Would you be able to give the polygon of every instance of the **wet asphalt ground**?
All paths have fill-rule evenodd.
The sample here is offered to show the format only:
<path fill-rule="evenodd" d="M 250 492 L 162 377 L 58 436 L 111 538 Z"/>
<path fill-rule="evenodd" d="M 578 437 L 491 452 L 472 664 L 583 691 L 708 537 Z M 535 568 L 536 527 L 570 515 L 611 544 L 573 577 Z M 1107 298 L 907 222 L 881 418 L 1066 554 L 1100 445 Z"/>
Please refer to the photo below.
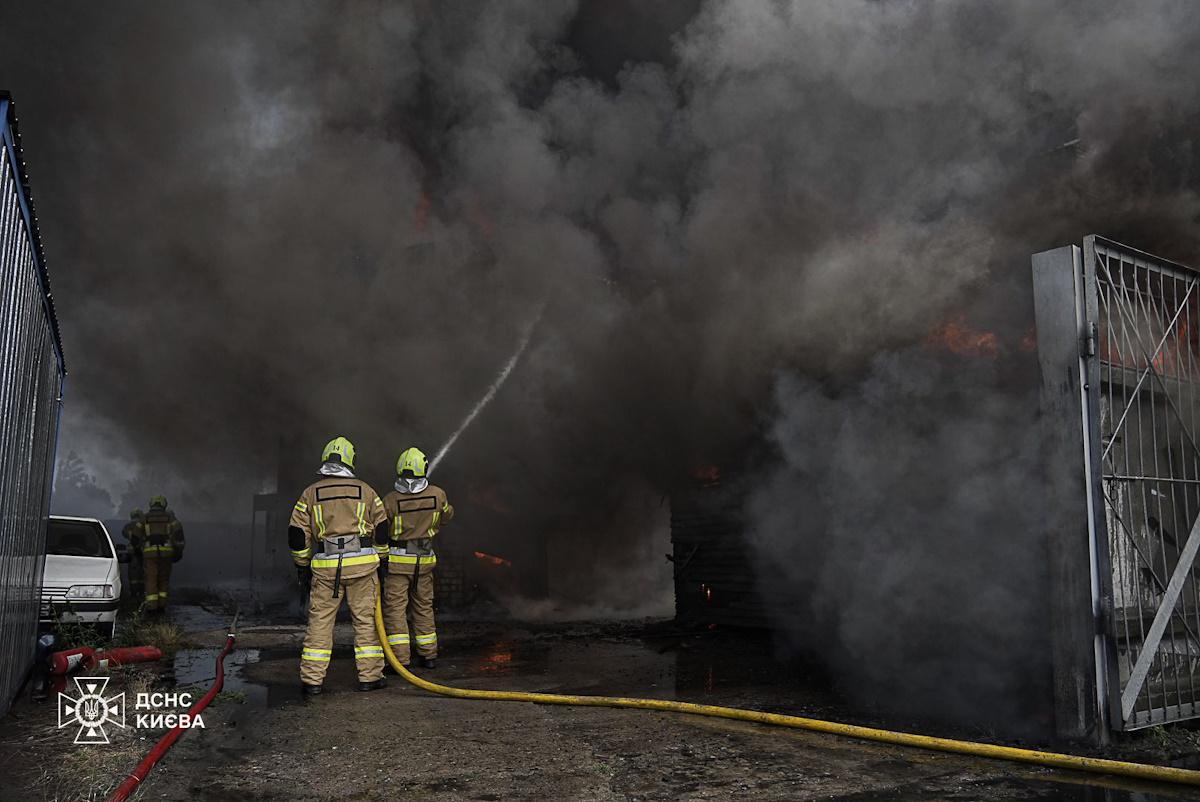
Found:
<path fill-rule="evenodd" d="M 349 624 L 339 624 L 326 695 L 306 703 L 299 698 L 297 648 L 302 636 L 300 621 L 244 619 L 226 688 L 245 694 L 242 704 L 223 706 L 217 728 L 182 743 L 153 781 L 154 799 L 662 800 L 1127 800 L 1131 801 L 1200 797 L 1191 791 L 895 747 L 733 721 L 655 712 L 448 699 L 420 692 L 393 675 L 386 690 L 357 694 Z M 539 625 L 500 621 L 457 621 L 444 616 L 439 625 L 442 655 L 430 678 L 457 687 L 664 698 L 879 724 L 847 710 L 825 681 L 777 655 L 768 636 L 760 633 L 680 630 L 668 621 Z M 173 675 L 179 684 L 208 684 L 225 623 L 213 614 L 196 608 L 177 615 L 202 647 L 177 654 Z"/>
<path fill-rule="evenodd" d="M 1190 790 L 970 758 L 727 720 L 658 712 L 451 699 L 427 694 L 391 675 L 386 690 L 357 693 L 349 623 L 339 623 L 325 695 L 307 702 L 298 693 L 298 652 L 304 626 L 293 614 L 242 616 L 235 650 L 227 660 L 225 692 L 205 714 L 206 729 L 187 732 L 149 777 L 134 799 L 299 801 L 316 800 L 640 800 L 1108 800 L 1200 799 Z M 805 667 L 780 658 L 764 633 L 681 630 L 668 620 L 534 625 L 507 621 L 462 621 L 445 615 L 438 621 L 442 655 L 430 679 L 466 688 L 653 697 L 764 710 L 875 725 L 885 722 L 848 709 L 825 680 Z M 230 615 L 220 610 L 187 605 L 171 611 L 193 645 L 158 668 L 162 685 L 202 692 L 213 682 L 216 655 L 224 641 Z M 17 711 L 26 730 L 40 717 L 52 720 L 51 704 Z M 22 749 L 6 752 L 12 776 L 33 776 L 37 766 L 22 766 Z M 0 786 L 0 799 L 30 799 L 16 790 Z M 934 734 L 964 737 L 969 733 L 925 730 Z M 158 736 L 145 733 L 145 750 Z"/>

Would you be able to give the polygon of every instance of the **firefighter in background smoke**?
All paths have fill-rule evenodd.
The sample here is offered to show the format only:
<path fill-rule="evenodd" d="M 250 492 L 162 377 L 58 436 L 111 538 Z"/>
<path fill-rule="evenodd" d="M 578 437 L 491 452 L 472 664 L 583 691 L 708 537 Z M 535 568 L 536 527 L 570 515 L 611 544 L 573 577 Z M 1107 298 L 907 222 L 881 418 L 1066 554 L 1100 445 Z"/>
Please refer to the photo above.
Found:
<path fill-rule="evenodd" d="M 142 548 L 145 595 L 145 609 L 157 612 L 165 611 L 168 600 L 169 579 L 172 564 L 182 559 L 185 542 L 183 528 L 173 512 L 168 507 L 166 498 L 160 494 L 151 498 L 149 510 L 144 514 L 142 522 L 144 537 Z"/>
<path fill-rule="evenodd" d="M 426 455 L 414 446 L 404 451 L 397 460 L 395 489 L 383 499 L 389 522 L 390 547 L 383 605 L 384 621 L 389 643 L 401 663 L 408 664 L 410 657 L 410 639 L 424 667 L 434 668 L 438 649 L 433 607 L 434 587 L 433 572 L 437 561 L 432 542 L 442 525 L 453 517 L 454 511 L 442 489 L 428 482 Z M 411 631 L 408 624 L 409 613 L 412 619 Z"/>
<path fill-rule="evenodd" d="M 123 528 L 122 535 L 128 541 L 130 558 L 128 565 L 129 590 L 132 597 L 136 599 L 144 599 L 144 580 L 143 550 L 145 537 L 144 520 L 144 514 L 141 509 L 135 508 L 130 512 L 130 519 Z"/>
<path fill-rule="evenodd" d="M 334 622 L 343 597 L 347 600 L 354 626 L 356 664 L 360 691 L 370 691 L 383 687 L 384 656 L 373 621 L 378 589 L 376 574 L 380 561 L 378 552 L 387 552 L 388 529 L 382 501 L 372 487 L 354 476 L 355 448 L 345 437 L 336 437 L 324 447 L 318 480 L 306 488 L 295 505 L 288 530 L 289 545 L 300 581 L 310 583 L 308 623 L 299 666 L 302 691 L 307 696 L 321 693 L 333 646 Z"/>

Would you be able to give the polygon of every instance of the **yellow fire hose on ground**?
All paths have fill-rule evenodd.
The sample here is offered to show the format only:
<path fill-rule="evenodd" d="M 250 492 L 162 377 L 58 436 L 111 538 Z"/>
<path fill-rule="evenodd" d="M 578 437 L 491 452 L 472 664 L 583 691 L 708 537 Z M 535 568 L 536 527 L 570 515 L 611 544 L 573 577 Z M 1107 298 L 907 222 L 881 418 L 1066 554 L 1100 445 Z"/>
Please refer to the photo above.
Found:
<path fill-rule="evenodd" d="M 434 683 L 415 675 L 399 662 L 390 646 L 384 624 L 380 602 L 377 597 L 375 619 L 377 632 L 389 664 L 409 683 L 431 693 L 458 698 L 497 701 L 513 701 L 543 704 L 641 709 L 709 716 L 819 732 L 884 743 L 1038 765 L 1067 770 L 1131 777 L 1154 781 L 1200 786 L 1200 771 L 1033 750 L 983 743 L 927 736 L 800 717 L 718 706 L 654 699 L 461 689 Z"/>

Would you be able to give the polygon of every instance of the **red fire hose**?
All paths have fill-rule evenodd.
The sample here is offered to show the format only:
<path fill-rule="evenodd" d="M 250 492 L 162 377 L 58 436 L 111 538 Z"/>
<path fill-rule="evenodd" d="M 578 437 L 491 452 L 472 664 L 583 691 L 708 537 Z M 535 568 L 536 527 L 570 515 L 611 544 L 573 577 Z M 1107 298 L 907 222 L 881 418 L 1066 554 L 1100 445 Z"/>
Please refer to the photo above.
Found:
<path fill-rule="evenodd" d="M 176 726 L 164 735 L 155 745 L 146 756 L 130 773 L 108 798 L 108 802 L 124 802 L 136 789 L 157 763 L 183 734 L 184 727 Z M 187 718 L 192 719 L 198 714 L 203 711 L 221 690 L 224 682 L 224 659 L 233 650 L 238 614 L 235 615 L 223 649 L 216 658 L 216 674 L 214 682 L 206 694 L 189 709 Z"/>

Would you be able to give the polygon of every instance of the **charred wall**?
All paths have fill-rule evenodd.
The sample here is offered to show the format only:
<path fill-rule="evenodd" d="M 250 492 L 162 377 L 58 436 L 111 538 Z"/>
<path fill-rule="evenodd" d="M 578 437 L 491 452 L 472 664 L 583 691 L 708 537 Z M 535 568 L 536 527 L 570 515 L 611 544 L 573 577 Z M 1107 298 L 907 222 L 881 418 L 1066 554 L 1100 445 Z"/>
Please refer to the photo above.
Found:
<path fill-rule="evenodd" d="M 745 506 L 747 498 L 746 478 L 714 466 L 706 466 L 685 486 L 672 494 L 670 521 L 676 620 L 688 626 L 714 625 L 763 628 L 772 627 L 772 618 L 755 569 L 755 558 L 748 535 Z"/>

